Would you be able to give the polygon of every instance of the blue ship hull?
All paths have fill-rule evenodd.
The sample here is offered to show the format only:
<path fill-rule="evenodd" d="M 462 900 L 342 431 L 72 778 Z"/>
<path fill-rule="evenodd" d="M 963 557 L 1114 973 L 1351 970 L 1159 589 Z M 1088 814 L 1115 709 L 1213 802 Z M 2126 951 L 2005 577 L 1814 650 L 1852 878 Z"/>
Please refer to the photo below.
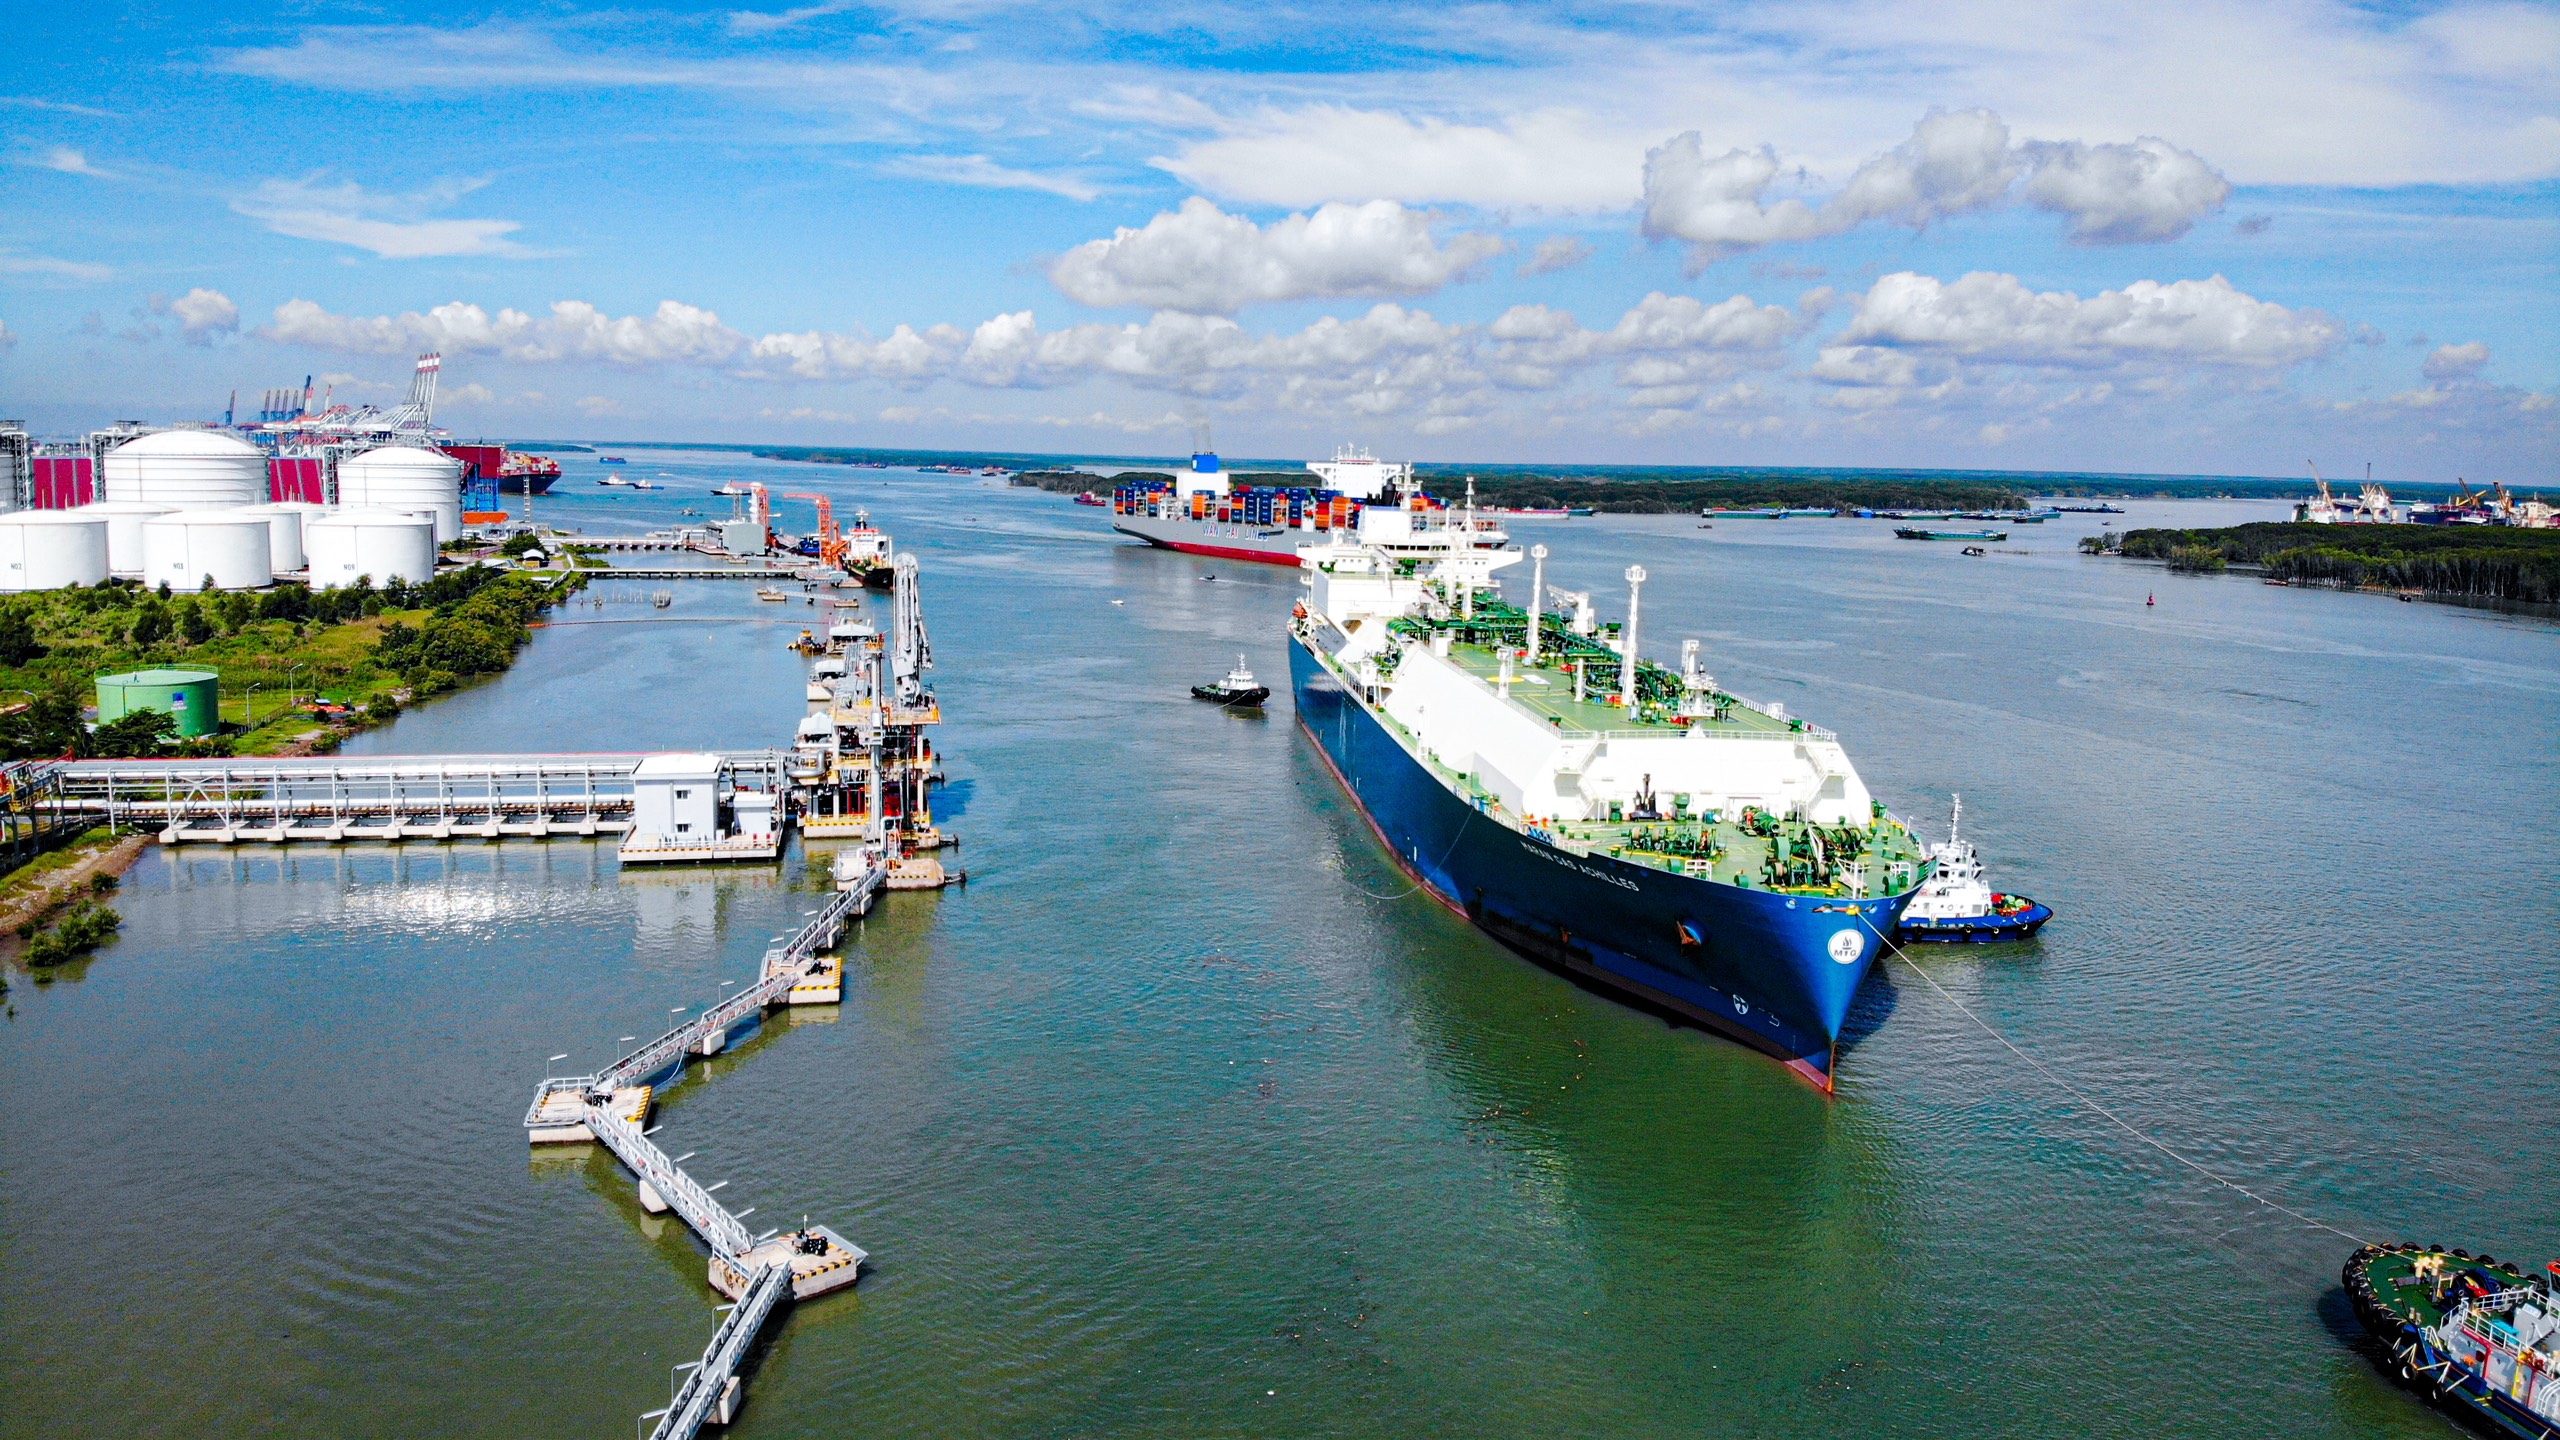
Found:
<path fill-rule="evenodd" d="M 1529 958 L 1734 1038 L 1780 1059 L 1828 1092 L 1831 1087 L 1837 1040 L 1855 993 L 1912 894 L 1851 900 L 1777 894 L 1626 863 L 1601 854 L 1578 855 L 1512 830 L 1443 784 L 1293 636 L 1290 655 L 1298 718 L 1360 810 L 1404 870 L 1470 921 Z"/>

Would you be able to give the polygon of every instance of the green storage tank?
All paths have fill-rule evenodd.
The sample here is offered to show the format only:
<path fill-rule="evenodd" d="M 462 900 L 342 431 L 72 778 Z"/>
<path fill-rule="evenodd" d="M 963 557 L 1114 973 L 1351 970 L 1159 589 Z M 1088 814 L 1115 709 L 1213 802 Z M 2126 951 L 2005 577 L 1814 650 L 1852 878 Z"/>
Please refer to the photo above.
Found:
<path fill-rule="evenodd" d="M 195 738 L 216 733 L 219 727 L 219 673 L 195 669 L 156 668 L 96 677 L 96 688 L 99 723 L 104 724 L 139 710 L 157 710 L 174 716 L 178 737 Z"/>

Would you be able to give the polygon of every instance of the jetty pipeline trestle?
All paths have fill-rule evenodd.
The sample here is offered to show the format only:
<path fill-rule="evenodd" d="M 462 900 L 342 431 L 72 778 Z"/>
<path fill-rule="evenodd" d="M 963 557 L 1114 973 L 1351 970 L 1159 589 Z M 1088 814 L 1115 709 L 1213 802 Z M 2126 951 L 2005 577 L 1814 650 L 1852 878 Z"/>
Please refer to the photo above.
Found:
<path fill-rule="evenodd" d="M 637 1177 L 644 1209 L 675 1212 L 711 1249 L 708 1282 L 735 1302 L 666 1408 L 640 1417 L 655 1422 L 651 1440 L 688 1440 L 705 1424 L 733 1419 L 743 1385 L 739 1372 L 760 1330 L 785 1298 L 807 1298 L 852 1285 L 868 1253 L 824 1225 L 755 1234 L 744 1221 L 750 1211 L 732 1212 L 650 1139 L 645 1124 L 655 1081 L 681 1068 L 687 1057 L 719 1054 L 733 1030 L 775 1005 L 836 1003 L 842 992 L 842 960 L 828 955 L 852 919 L 868 911 L 877 887 L 838 891 L 787 941 L 765 952 L 755 981 L 592 1074 L 543 1079 L 523 1119 L 530 1143 L 600 1142 Z"/>

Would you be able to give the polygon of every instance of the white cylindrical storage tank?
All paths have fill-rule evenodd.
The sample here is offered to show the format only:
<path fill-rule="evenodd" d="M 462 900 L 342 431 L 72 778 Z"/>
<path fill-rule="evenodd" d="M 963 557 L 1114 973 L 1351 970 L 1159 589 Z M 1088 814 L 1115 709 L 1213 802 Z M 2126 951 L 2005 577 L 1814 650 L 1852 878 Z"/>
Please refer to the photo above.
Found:
<path fill-rule="evenodd" d="M 269 519 L 236 506 L 230 509 L 182 511 L 143 520 L 144 582 L 148 585 L 168 584 L 174 591 L 192 593 L 201 590 L 208 575 L 217 590 L 260 589 L 274 580 Z"/>
<path fill-rule="evenodd" d="M 257 504 L 269 499 L 268 454 L 256 445 L 232 435 L 206 430 L 168 430 L 140 436 L 106 453 L 100 495 L 104 501 L 156 503 L 172 509 L 208 508 Z"/>
<path fill-rule="evenodd" d="M 108 576 L 108 519 L 74 510 L 34 510 L 0 514 L 0 591 L 48 590 L 76 585 L 95 585 Z"/>
<path fill-rule="evenodd" d="M 338 499 L 343 506 L 432 513 L 438 542 L 459 537 L 461 526 L 461 462 L 440 452 L 413 446 L 385 446 L 342 460 L 338 468 Z"/>
<path fill-rule="evenodd" d="M 132 501 L 102 501 L 58 513 L 103 519 L 107 522 L 108 556 L 111 574 L 140 575 L 146 566 L 142 527 L 145 520 L 177 512 L 178 506 Z"/>
<path fill-rule="evenodd" d="M 426 515 L 386 509 L 337 510 L 309 519 L 302 530 L 312 589 L 328 589 L 352 585 L 359 577 L 368 577 L 377 587 L 395 580 L 422 583 L 432 578 L 436 559 L 435 521 Z"/>
<path fill-rule="evenodd" d="M 309 520 L 327 512 L 326 506 L 305 502 L 273 502 L 265 504 L 242 507 L 239 513 L 258 515 L 270 524 L 271 564 L 276 575 L 297 573 L 306 568 L 307 560 L 303 540 L 304 526 Z"/>

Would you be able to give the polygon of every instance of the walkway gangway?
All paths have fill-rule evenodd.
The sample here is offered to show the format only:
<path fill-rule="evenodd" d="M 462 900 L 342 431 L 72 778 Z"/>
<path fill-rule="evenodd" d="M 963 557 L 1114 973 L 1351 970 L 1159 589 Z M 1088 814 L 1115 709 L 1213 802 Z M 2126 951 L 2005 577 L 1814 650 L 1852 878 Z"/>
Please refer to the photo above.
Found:
<path fill-rule="evenodd" d="M 766 951 L 757 979 L 687 1021 L 646 1042 L 594 1074 L 550 1077 L 541 1081 L 524 1121 L 527 1131 L 546 1132 L 576 1121 L 574 1107 L 601 1104 L 616 1091 L 644 1084 L 679 1067 L 688 1055 L 710 1056 L 719 1053 L 733 1029 L 762 1010 L 783 1001 L 796 986 L 832 968 L 824 956 L 868 897 L 868 892 L 833 891 L 812 919 L 784 944 Z"/>
<path fill-rule="evenodd" d="M 805 1298 L 853 1284 L 868 1253 L 822 1225 L 789 1234 L 749 1232 L 742 1212 L 731 1212 L 649 1138 L 649 1131 L 622 1112 L 632 1089 L 680 1065 L 688 1054 L 712 1055 L 724 1047 L 730 1029 L 771 1004 L 791 1002 L 797 996 L 841 994 L 841 963 L 826 955 L 871 897 L 864 891 L 835 891 L 788 941 L 765 952 L 756 981 L 592 1075 L 544 1079 L 524 1121 L 532 1141 L 588 1138 L 601 1143 L 640 1179 L 643 1208 L 673 1210 L 711 1248 L 710 1283 L 736 1302 L 667 1409 L 640 1417 L 657 1421 L 652 1440 L 690 1440 L 705 1423 L 733 1418 L 740 1369 L 761 1327 L 785 1297 Z"/>
<path fill-rule="evenodd" d="M 666 1409 L 640 1417 L 657 1420 L 650 1440 L 690 1440 L 705 1423 L 715 1420 L 725 1423 L 733 1416 L 735 1377 L 763 1324 L 791 1290 L 792 1268 L 786 1263 L 776 1263 L 762 1269 L 747 1292 L 731 1309 Z"/>

